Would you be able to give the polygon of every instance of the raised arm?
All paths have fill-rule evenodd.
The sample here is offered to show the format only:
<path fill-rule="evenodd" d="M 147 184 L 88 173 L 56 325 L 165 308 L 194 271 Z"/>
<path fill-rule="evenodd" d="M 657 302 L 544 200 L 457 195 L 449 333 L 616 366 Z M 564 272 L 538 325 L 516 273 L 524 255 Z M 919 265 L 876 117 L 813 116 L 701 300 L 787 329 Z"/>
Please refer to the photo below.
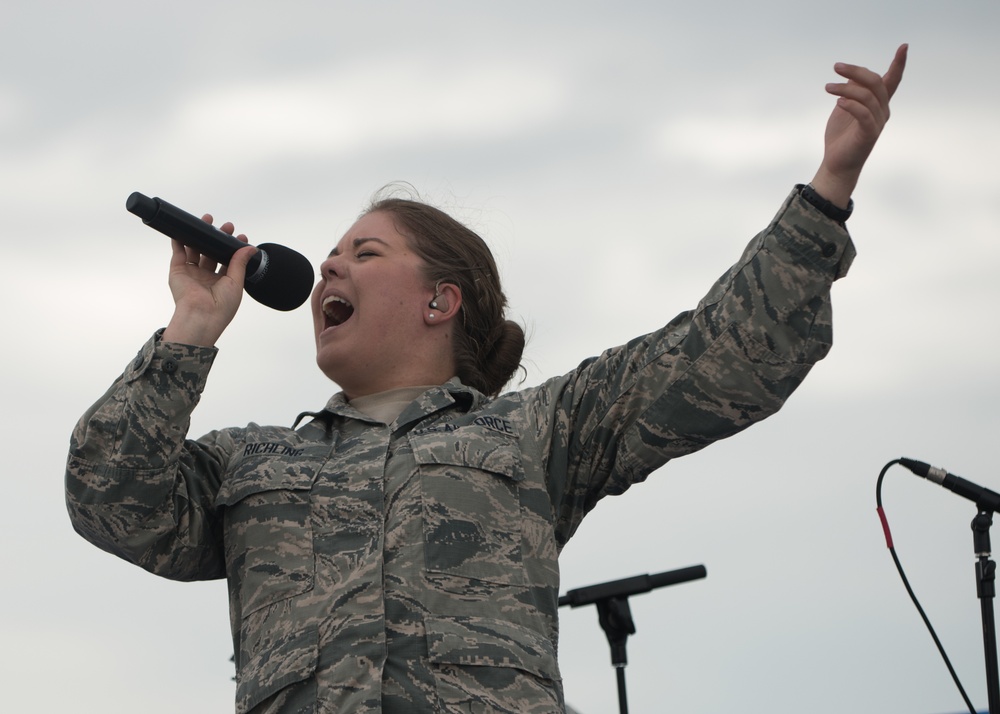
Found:
<path fill-rule="evenodd" d="M 183 580 L 225 577 L 225 566 L 214 502 L 234 445 L 231 431 L 217 432 L 197 442 L 186 440 L 192 410 L 197 405 L 216 351 L 213 345 L 234 317 L 241 302 L 246 264 L 256 249 L 249 247 L 238 250 L 226 267 L 174 241 L 168 282 L 176 304 L 172 319 L 160 338 L 151 338 L 103 397 L 81 418 L 72 434 L 66 474 L 67 505 L 74 528 L 86 539 L 105 550 L 163 576 Z M 225 223 L 221 230 L 232 235 L 233 224 Z"/>
<path fill-rule="evenodd" d="M 863 67 L 838 62 L 833 69 L 848 82 L 827 84 L 826 90 L 839 98 L 826 126 L 824 158 L 811 184 L 819 194 L 840 208 L 847 208 L 863 167 L 890 116 L 889 103 L 901 81 L 906 63 L 908 46 L 904 44 L 899 47 L 886 73 L 881 75 Z"/>

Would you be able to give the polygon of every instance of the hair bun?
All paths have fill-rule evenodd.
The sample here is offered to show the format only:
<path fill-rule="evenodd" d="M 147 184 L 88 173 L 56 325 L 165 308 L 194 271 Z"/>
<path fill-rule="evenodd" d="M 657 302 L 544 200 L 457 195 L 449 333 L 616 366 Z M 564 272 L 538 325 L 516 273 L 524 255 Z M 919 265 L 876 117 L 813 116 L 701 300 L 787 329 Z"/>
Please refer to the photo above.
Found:
<path fill-rule="evenodd" d="M 487 394 L 497 395 L 512 378 L 520 366 L 526 339 L 524 331 L 520 325 L 510 320 L 505 320 L 500 327 L 499 334 L 493 345 L 489 350 L 483 363 L 483 376 L 485 384 L 481 391 Z"/>

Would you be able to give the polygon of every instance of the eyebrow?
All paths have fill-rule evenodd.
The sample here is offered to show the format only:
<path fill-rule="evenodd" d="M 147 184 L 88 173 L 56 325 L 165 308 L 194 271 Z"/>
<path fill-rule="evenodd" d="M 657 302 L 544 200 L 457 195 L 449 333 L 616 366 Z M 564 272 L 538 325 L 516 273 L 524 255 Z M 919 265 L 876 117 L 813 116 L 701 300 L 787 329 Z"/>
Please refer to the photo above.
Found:
<path fill-rule="evenodd" d="M 376 242 L 388 248 L 389 244 L 385 241 L 376 237 L 357 237 L 352 242 L 352 247 L 355 249 L 368 242 Z M 327 256 L 332 257 L 340 254 L 340 250 L 339 247 L 334 247 Z"/>

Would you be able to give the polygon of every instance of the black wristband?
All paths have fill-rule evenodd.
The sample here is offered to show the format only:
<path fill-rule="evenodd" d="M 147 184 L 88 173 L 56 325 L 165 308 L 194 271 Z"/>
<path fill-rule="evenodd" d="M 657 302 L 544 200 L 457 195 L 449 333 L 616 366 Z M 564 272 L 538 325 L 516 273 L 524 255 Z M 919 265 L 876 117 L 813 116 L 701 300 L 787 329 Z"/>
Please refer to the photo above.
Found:
<path fill-rule="evenodd" d="M 822 196 L 809 184 L 798 184 L 796 187 L 800 193 L 801 197 L 816 208 L 826 216 L 837 223 L 845 223 L 852 214 L 854 207 L 853 199 L 849 199 L 849 203 L 846 209 L 839 208 Z"/>

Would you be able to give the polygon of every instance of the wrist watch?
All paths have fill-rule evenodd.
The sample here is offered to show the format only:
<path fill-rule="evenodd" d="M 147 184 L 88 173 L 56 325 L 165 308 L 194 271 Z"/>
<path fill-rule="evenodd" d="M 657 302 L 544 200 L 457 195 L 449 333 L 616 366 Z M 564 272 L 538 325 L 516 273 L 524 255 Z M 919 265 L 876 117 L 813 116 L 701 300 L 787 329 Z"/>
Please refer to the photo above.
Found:
<path fill-rule="evenodd" d="M 853 212 L 854 206 L 853 199 L 849 199 L 848 205 L 846 209 L 840 208 L 836 206 L 817 192 L 810 184 L 799 184 L 796 186 L 802 198 L 812 205 L 829 218 L 834 221 L 842 224 L 846 222 Z"/>

